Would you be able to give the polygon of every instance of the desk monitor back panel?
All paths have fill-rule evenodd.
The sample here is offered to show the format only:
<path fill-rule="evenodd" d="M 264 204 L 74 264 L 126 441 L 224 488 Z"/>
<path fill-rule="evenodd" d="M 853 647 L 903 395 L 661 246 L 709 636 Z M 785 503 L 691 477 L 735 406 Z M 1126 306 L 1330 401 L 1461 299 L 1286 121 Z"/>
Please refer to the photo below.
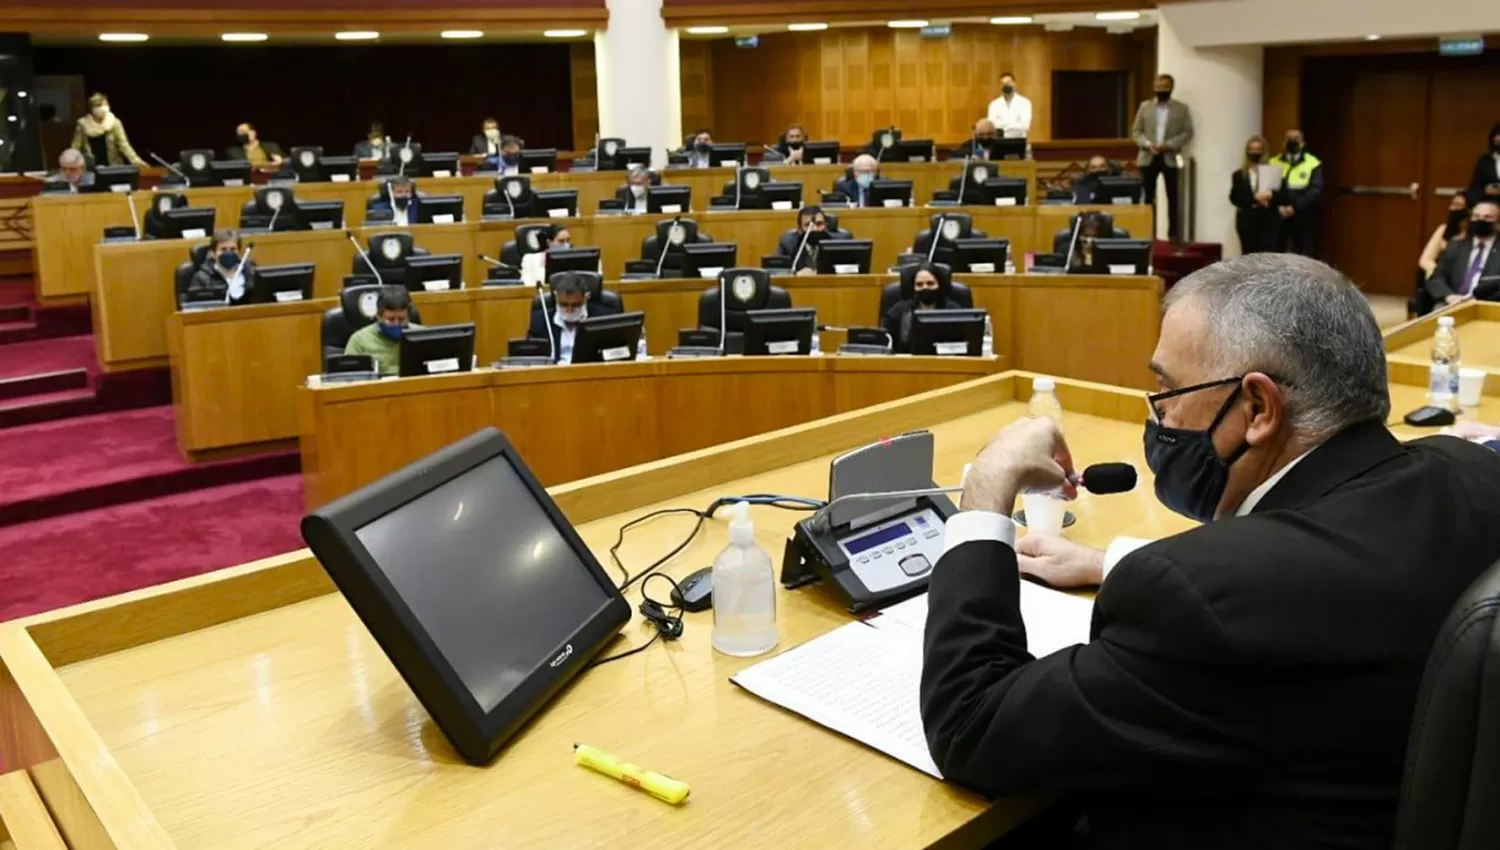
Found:
<path fill-rule="evenodd" d="M 475 326 L 472 322 L 447 325 L 405 329 L 399 349 L 399 376 L 403 378 L 472 371 L 475 344 Z"/>
<path fill-rule="evenodd" d="M 934 356 L 966 356 L 977 357 L 982 355 L 982 339 L 987 312 L 982 309 L 942 309 L 914 311 L 912 315 L 910 350 L 913 355 Z"/>
<path fill-rule="evenodd" d="M 316 268 L 314 264 L 286 264 L 262 266 L 255 269 L 252 284 L 252 303 L 276 303 L 309 300 L 313 297 L 313 286 Z"/>
<path fill-rule="evenodd" d="M 415 292 L 447 291 L 463 289 L 463 257 L 458 254 L 443 254 L 441 255 L 419 255 L 409 256 L 405 259 L 403 281 L 408 289 Z M 382 270 L 382 276 L 389 274 Z"/>
<path fill-rule="evenodd" d="M 578 324 L 571 359 L 572 364 L 613 362 L 635 360 L 644 324 L 644 313 L 638 311 L 585 319 Z"/>
<path fill-rule="evenodd" d="M 505 436 L 489 427 L 305 516 L 301 532 L 317 558 L 457 752 L 470 764 L 485 765 L 631 619 L 629 605 Z"/>

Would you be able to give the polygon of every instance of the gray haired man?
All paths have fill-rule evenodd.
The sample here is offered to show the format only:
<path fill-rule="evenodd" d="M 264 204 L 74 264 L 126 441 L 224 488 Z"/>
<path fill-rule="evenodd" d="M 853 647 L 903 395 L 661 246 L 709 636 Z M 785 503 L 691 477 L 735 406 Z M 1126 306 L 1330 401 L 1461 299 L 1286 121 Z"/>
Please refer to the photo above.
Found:
<path fill-rule="evenodd" d="M 1390 409 L 1381 333 L 1360 291 L 1337 271 L 1305 257 L 1259 253 L 1210 267 L 1178 283 L 1169 297 L 1152 366 L 1162 391 L 1149 396 L 1143 446 L 1159 501 L 1204 525 L 1118 555 L 1118 560 L 1064 541 L 1017 540 L 1009 515 L 1018 492 L 1035 489 L 1073 495 L 1071 450 L 1050 420 L 1022 420 L 1002 431 L 976 458 L 931 577 L 920 695 L 924 729 L 934 761 L 947 779 L 993 795 L 1045 792 L 1058 802 L 1049 822 L 1058 832 L 1024 846 L 1129 848 L 1210 847 L 1382 848 L 1391 846 L 1405 752 L 1421 677 L 1438 630 L 1459 595 L 1500 556 L 1500 527 L 1491 513 L 1500 498 L 1500 455 L 1450 436 L 1400 443 L 1384 426 Z M 1064 587 L 1099 583 L 1089 642 L 1036 659 L 1028 653 L 1018 596 L 1021 573 Z"/>
<path fill-rule="evenodd" d="M 86 160 L 83 154 L 77 150 L 68 147 L 59 157 L 59 170 L 48 177 L 48 182 L 55 184 L 66 184 L 71 192 L 75 193 L 93 186 L 95 174 L 87 169 Z"/>

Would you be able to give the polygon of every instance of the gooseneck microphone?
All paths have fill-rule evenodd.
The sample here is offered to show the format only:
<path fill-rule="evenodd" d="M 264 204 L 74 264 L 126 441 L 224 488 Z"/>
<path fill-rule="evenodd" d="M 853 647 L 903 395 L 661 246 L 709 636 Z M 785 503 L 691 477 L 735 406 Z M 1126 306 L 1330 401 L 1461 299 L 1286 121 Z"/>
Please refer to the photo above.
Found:
<path fill-rule="evenodd" d="M 1084 214 L 1080 213 L 1075 220 L 1072 233 L 1070 239 L 1069 249 L 1065 259 L 1064 270 L 1065 274 L 1071 272 L 1071 265 L 1079 235 Z"/>
<path fill-rule="evenodd" d="M 346 229 L 345 232 L 346 237 L 354 247 L 358 254 L 364 261 L 365 265 L 376 278 L 379 285 L 384 286 L 384 281 L 377 268 L 368 255 L 361 246 L 351 231 Z"/>
<path fill-rule="evenodd" d="M 133 203 L 133 195 L 135 190 L 127 190 L 124 195 L 136 234 L 136 240 L 141 241 L 143 237 L 142 225 Z"/>
<path fill-rule="evenodd" d="M 969 165 L 971 156 L 967 155 L 963 158 L 962 165 L 962 171 L 960 184 L 957 201 L 959 205 L 963 205 L 964 201 L 967 179 L 969 175 Z"/>
<path fill-rule="evenodd" d="M 813 230 L 810 222 L 809 225 L 805 231 L 791 262 L 791 269 L 794 274 L 797 270 L 797 263 L 804 251 L 807 245 Z"/>
<path fill-rule="evenodd" d="M 672 236 L 680 227 L 681 215 L 679 214 L 673 218 L 671 224 L 665 232 L 665 238 L 659 246 L 659 256 L 657 266 L 655 272 L 655 278 L 660 279 L 662 275 L 662 271 L 667 253 L 672 241 Z"/>
<path fill-rule="evenodd" d="M 943 235 L 943 231 L 948 218 L 947 213 L 940 215 L 932 230 L 930 246 L 927 261 L 932 263 L 939 241 Z"/>
<path fill-rule="evenodd" d="M 545 281 L 537 281 L 536 287 L 548 336 L 552 363 L 558 363 L 559 355 L 556 338 L 553 327 L 553 315 L 549 315 L 547 308 Z"/>
<path fill-rule="evenodd" d="M 159 164 L 179 177 L 184 181 L 186 187 L 191 188 L 191 181 L 184 172 L 154 152 L 148 152 L 148 155 Z"/>

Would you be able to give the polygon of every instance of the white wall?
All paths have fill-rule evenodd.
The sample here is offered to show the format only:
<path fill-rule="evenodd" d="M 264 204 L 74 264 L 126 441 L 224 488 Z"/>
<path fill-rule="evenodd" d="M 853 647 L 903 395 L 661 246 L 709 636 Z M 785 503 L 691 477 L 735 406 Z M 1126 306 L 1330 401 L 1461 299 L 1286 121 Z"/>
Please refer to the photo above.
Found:
<path fill-rule="evenodd" d="M 665 167 L 665 147 L 678 148 L 681 107 L 678 36 L 676 30 L 667 28 L 661 16 L 661 0 L 606 0 L 609 17 L 608 28 L 595 34 L 596 70 L 601 136 L 625 138 L 631 146 L 651 146 L 654 167 Z"/>
<path fill-rule="evenodd" d="M 1500 2 L 1493 0 L 1307 0 L 1199 0 L 1161 5 L 1163 17 L 1170 14 L 1182 43 L 1197 47 L 1236 45 L 1258 45 L 1358 40 L 1372 33 L 1388 38 L 1436 37 L 1446 35 L 1467 35 L 1500 32 Z"/>
<path fill-rule="evenodd" d="M 1188 105 L 1193 113 L 1195 136 L 1187 153 L 1195 160 L 1197 180 L 1193 192 L 1197 241 L 1222 243 L 1226 257 L 1239 255 L 1239 243 L 1234 226 L 1234 208 L 1227 202 L 1231 172 L 1241 166 L 1245 139 L 1261 132 L 1263 49 L 1259 46 L 1196 48 L 1184 42 L 1176 25 L 1178 5 L 1161 6 L 1157 52 L 1159 72 L 1172 74 L 1176 80 L 1175 97 Z M 1159 218 L 1158 233 L 1166 233 L 1165 202 L 1158 203 Z"/>

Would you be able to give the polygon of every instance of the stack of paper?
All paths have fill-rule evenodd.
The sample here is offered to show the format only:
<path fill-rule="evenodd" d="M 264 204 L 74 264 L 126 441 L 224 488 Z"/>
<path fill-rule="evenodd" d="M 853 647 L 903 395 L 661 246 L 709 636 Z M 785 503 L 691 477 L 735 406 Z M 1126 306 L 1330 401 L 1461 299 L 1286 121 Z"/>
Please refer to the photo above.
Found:
<path fill-rule="evenodd" d="M 748 691 L 938 778 L 942 778 L 928 751 L 918 702 L 922 660 L 922 641 L 927 612 L 926 594 L 887 608 L 871 620 L 851 623 L 736 674 L 731 680 Z M 1029 651 L 1038 657 L 1088 640 L 1092 602 L 1022 581 L 1021 610 L 1027 628 Z"/>

